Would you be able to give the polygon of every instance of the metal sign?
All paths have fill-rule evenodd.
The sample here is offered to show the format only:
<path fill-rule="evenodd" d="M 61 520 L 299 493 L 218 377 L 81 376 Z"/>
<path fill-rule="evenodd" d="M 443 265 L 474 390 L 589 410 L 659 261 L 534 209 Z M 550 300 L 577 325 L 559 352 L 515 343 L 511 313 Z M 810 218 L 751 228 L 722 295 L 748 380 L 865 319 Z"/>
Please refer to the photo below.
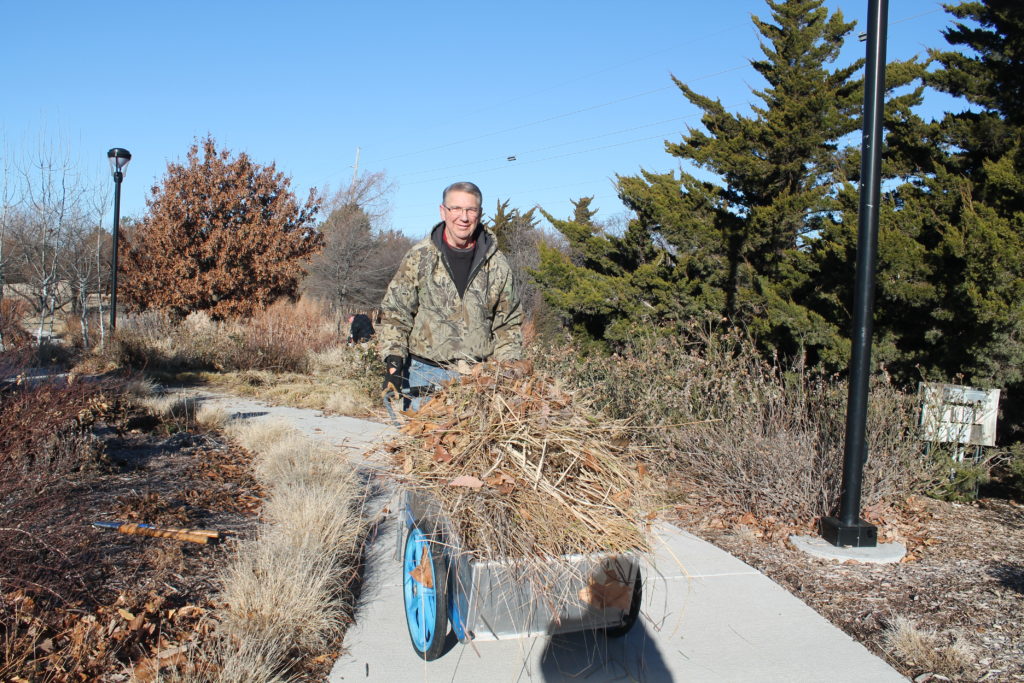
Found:
<path fill-rule="evenodd" d="M 921 382 L 918 393 L 921 404 L 920 425 L 922 439 L 931 442 L 981 446 L 995 446 L 996 430 L 1000 389 L 987 390 L 954 384 Z"/>

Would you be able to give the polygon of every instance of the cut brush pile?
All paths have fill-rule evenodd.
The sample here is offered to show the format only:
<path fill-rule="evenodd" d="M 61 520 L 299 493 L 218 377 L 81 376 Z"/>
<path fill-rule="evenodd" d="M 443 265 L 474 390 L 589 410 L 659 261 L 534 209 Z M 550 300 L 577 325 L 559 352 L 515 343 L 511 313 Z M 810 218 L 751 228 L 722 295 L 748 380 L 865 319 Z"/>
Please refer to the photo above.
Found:
<path fill-rule="evenodd" d="M 401 431 L 407 436 L 390 445 L 408 488 L 435 497 L 467 550 L 480 559 L 547 557 L 573 553 L 646 551 L 647 546 L 644 504 L 649 504 L 650 481 L 638 448 L 632 445 L 627 424 L 602 418 L 590 412 L 590 402 L 565 390 L 554 379 L 535 372 L 527 361 L 510 364 L 481 364 L 459 382 L 444 385 L 417 413 L 405 413 L 407 420 Z"/>

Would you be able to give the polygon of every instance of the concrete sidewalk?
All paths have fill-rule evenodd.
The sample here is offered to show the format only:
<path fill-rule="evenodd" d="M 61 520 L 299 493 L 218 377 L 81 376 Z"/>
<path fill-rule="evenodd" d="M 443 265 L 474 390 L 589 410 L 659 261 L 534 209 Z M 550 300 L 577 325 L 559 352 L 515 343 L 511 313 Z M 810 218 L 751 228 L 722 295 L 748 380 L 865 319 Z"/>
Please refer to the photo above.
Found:
<path fill-rule="evenodd" d="M 354 625 L 345 638 L 346 653 L 335 663 L 329 681 L 483 681 L 676 681 L 881 682 L 906 680 L 888 665 L 764 575 L 730 555 L 684 531 L 663 522 L 656 528 L 654 556 L 645 562 L 642 617 L 627 637 L 612 640 L 591 632 L 528 639 L 457 644 L 435 662 L 424 662 L 414 653 L 407 632 L 401 587 L 401 569 L 395 554 L 400 524 L 394 513 L 381 524 L 368 550 L 366 578 Z M 233 397 L 200 394 L 201 400 L 219 403 L 235 417 L 246 419 L 287 419 L 306 434 L 344 447 L 356 466 L 377 467 L 366 452 L 392 431 L 385 424 L 345 417 L 324 416 L 316 411 L 271 406 Z"/>
<path fill-rule="evenodd" d="M 336 662 L 329 681 L 652 681 L 691 681 L 866 682 L 905 681 L 895 670 L 761 573 L 719 549 L 671 525 L 662 523 L 656 530 L 656 552 L 644 568 L 644 593 L 641 619 L 626 637 L 612 640 L 591 631 L 563 636 L 454 645 L 448 653 L 428 664 L 415 655 L 407 634 L 403 605 L 400 566 L 394 556 L 400 522 L 393 517 L 383 527 L 371 548 L 367 578 L 355 626 L 349 630 L 345 643 L 348 652 Z"/>

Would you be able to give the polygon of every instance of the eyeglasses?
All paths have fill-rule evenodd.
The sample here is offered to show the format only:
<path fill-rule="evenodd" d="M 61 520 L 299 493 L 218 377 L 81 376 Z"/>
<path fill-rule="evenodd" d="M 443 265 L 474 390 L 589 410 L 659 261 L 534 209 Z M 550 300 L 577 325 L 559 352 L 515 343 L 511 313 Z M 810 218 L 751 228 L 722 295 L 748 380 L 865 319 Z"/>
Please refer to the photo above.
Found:
<path fill-rule="evenodd" d="M 473 217 L 481 215 L 481 207 L 451 207 L 443 205 L 446 210 L 452 213 L 458 214 L 465 213 L 468 217 Z"/>

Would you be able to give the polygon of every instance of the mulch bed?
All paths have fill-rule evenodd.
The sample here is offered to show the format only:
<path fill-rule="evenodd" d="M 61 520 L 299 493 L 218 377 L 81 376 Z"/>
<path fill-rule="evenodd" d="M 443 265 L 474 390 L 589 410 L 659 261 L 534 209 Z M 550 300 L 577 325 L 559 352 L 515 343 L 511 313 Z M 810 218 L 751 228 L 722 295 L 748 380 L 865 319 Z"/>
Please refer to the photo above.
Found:
<path fill-rule="evenodd" d="M 101 415 L 91 431 L 104 443 L 102 459 L 49 489 L 27 516 L 17 521 L 19 565 L 0 572 L 0 681 L 36 681 L 127 680 L 132 672 L 140 681 L 154 680 L 160 668 L 186 662 L 190 643 L 213 628 L 209 617 L 217 587 L 213 578 L 230 551 L 232 540 L 223 545 L 207 545 L 121 534 L 89 526 L 92 521 L 127 521 L 164 526 L 215 529 L 241 539 L 253 531 L 263 491 L 247 472 L 248 455 L 213 436 L 178 432 L 141 414 L 124 413 Z"/>
<path fill-rule="evenodd" d="M 794 549 L 787 540 L 792 533 L 817 535 L 811 524 L 799 525 L 753 518 L 711 501 L 693 497 L 675 508 L 678 523 L 758 569 L 915 681 L 950 680 L 886 649 L 884 634 L 894 616 L 910 618 L 918 628 L 935 631 L 945 644 L 960 637 L 966 640 L 975 655 L 968 672 L 956 680 L 1024 681 L 1024 506 L 1009 500 L 985 498 L 969 506 L 913 497 L 902 506 L 865 511 L 865 517 L 879 526 L 880 542 L 899 541 L 906 545 L 909 553 L 902 563 L 883 565 L 851 562 L 839 563 L 818 559 Z"/>

